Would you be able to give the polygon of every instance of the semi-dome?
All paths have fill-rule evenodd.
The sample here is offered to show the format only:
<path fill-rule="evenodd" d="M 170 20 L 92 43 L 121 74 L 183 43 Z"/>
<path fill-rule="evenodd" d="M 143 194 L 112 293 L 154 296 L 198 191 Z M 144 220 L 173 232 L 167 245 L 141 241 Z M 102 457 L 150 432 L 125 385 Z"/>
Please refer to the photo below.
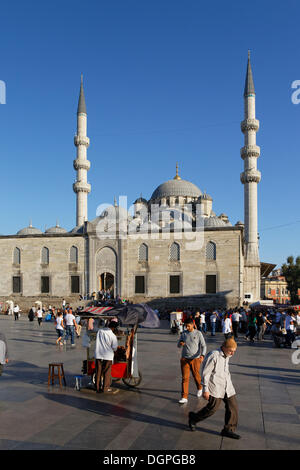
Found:
<path fill-rule="evenodd" d="M 61 227 L 57 224 L 56 226 L 50 228 L 45 231 L 46 234 L 54 234 L 67 233 L 67 229 L 66 231 L 65 229 Z"/>
<path fill-rule="evenodd" d="M 204 218 L 204 227 L 224 227 L 229 225 L 219 218 L 215 216 L 212 216 Z"/>
<path fill-rule="evenodd" d="M 17 232 L 17 235 L 32 235 L 40 234 L 44 233 L 40 230 L 32 226 L 32 224 L 29 225 L 29 226 L 22 229 Z"/>

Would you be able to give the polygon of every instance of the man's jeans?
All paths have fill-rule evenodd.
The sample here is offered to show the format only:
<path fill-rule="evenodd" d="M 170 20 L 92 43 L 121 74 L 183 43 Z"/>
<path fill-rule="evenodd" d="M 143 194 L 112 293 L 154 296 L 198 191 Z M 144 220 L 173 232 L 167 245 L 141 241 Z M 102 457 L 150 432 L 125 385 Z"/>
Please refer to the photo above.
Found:
<path fill-rule="evenodd" d="M 214 336 L 215 336 L 216 326 L 216 322 L 211 322 L 211 335 Z"/>
<path fill-rule="evenodd" d="M 71 344 L 75 344 L 74 339 L 74 335 L 75 329 L 74 325 L 71 326 L 67 325 L 66 328 L 66 332 L 65 339 L 66 343 L 69 337 L 70 335 L 71 337 Z"/>

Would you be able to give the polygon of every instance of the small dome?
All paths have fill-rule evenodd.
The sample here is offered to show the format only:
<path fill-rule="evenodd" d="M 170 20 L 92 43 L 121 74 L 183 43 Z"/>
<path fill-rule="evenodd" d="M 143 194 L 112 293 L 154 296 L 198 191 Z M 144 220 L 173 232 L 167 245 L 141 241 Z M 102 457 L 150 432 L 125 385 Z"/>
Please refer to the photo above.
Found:
<path fill-rule="evenodd" d="M 204 227 L 224 227 L 229 225 L 227 224 L 223 221 L 217 217 L 216 216 L 212 216 L 210 217 L 204 218 Z"/>
<path fill-rule="evenodd" d="M 72 229 L 69 233 L 83 233 L 83 231 L 84 225 L 80 225 L 82 226 L 77 226 Z"/>
<path fill-rule="evenodd" d="M 244 226 L 244 223 L 241 221 L 239 221 L 234 225 L 239 226 Z"/>
<path fill-rule="evenodd" d="M 45 233 L 48 234 L 54 234 L 67 233 L 67 231 L 63 228 L 58 225 L 54 226 L 56 227 L 52 227 L 46 230 Z"/>
<path fill-rule="evenodd" d="M 148 205 L 148 201 L 144 198 L 143 197 L 139 197 L 134 203 L 134 204 L 141 203 L 147 205 Z"/>
<path fill-rule="evenodd" d="M 34 227 L 30 224 L 29 226 L 22 229 L 17 232 L 17 235 L 32 235 L 40 234 L 44 233 L 40 230 Z"/>
<path fill-rule="evenodd" d="M 198 198 L 200 200 L 198 201 L 204 200 L 208 200 L 212 201 L 214 199 L 208 194 L 205 193 L 203 194 Z"/>

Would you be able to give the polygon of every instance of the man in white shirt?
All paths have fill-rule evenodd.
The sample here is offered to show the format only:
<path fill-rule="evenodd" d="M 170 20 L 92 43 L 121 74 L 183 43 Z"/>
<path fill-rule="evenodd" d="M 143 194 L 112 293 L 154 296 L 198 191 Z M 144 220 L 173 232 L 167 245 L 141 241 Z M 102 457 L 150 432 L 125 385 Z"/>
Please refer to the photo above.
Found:
<path fill-rule="evenodd" d="M 15 320 L 15 321 L 18 320 L 19 316 L 19 313 L 20 309 L 18 305 L 17 303 L 13 309 Z"/>
<path fill-rule="evenodd" d="M 237 344 L 233 338 L 225 340 L 220 349 L 212 351 L 207 355 L 203 363 L 202 376 L 203 394 L 203 398 L 209 402 L 206 406 L 196 413 L 192 412 L 189 413 L 189 426 L 191 431 L 195 431 L 197 422 L 205 419 L 214 414 L 223 400 L 225 404 L 225 425 L 220 435 L 234 439 L 241 439 L 235 432 L 238 422 L 238 408 L 235 390 L 231 380 L 231 376 L 229 370 L 229 360 L 234 354 L 237 348 Z"/>
<path fill-rule="evenodd" d="M 42 308 L 39 308 L 37 311 L 37 318 L 39 326 L 41 325 L 43 317 L 43 312 Z"/>
<path fill-rule="evenodd" d="M 232 322 L 232 327 L 235 339 L 236 338 L 238 338 L 238 335 L 239 323 L 242 316 L 238 311 L 234 311 L 232 314 L 231 318 Z"/>
<path fill-rule="evenodd" d="M 205 313 L 202 312 L 200 315 L 200 330 L 202 333 L 206 333 L 206 320 Z"/>
<path fill-rule="evenodd" d="M 116 335 L 114 333 L 118 325 L 118 323 L 114 321 L 110 321 L 108 327 L 100 328 L 97 333 L 95 349 L 96 375 L 96 392 L 98 393 L 102 392 L 109 393 L 115 393 L 119 390 L 111 388 L 111 367 L 113 362 L 114 354 L 118 347 L 118 343 Z M 103 378 L 103 389 L 100 388 L 100 381 L 101 375 Z"/>
<path fill-rule="evenodd" d="M 75 317 L 72 312 L 72 309 L 69 309 L 69 312 L 65 315 L 64 320 L 66 327 L 66 334 L 64 342 L 65 345 L 70 335 L 71 339 L 71 346 L 73 347 L 75 346 L 74 335 L 76 326 L 77 326 Z"/>

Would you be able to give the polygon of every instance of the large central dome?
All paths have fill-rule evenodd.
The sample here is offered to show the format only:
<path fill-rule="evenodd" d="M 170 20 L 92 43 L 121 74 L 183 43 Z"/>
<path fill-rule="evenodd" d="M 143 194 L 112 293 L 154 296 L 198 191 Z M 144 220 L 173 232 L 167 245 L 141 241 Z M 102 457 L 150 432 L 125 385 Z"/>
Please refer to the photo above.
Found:
<path fill-rule="evenodd" d="M 200 189 L 194 184 L 188 181 L 181 179 L 178 175 L 178 166 L 176 169 L 176 175 L 174 178 L 163 183 L 156 188 L 151 197 L 152 200 L 179 196 L 197 198 L 202 194 Z"/>

